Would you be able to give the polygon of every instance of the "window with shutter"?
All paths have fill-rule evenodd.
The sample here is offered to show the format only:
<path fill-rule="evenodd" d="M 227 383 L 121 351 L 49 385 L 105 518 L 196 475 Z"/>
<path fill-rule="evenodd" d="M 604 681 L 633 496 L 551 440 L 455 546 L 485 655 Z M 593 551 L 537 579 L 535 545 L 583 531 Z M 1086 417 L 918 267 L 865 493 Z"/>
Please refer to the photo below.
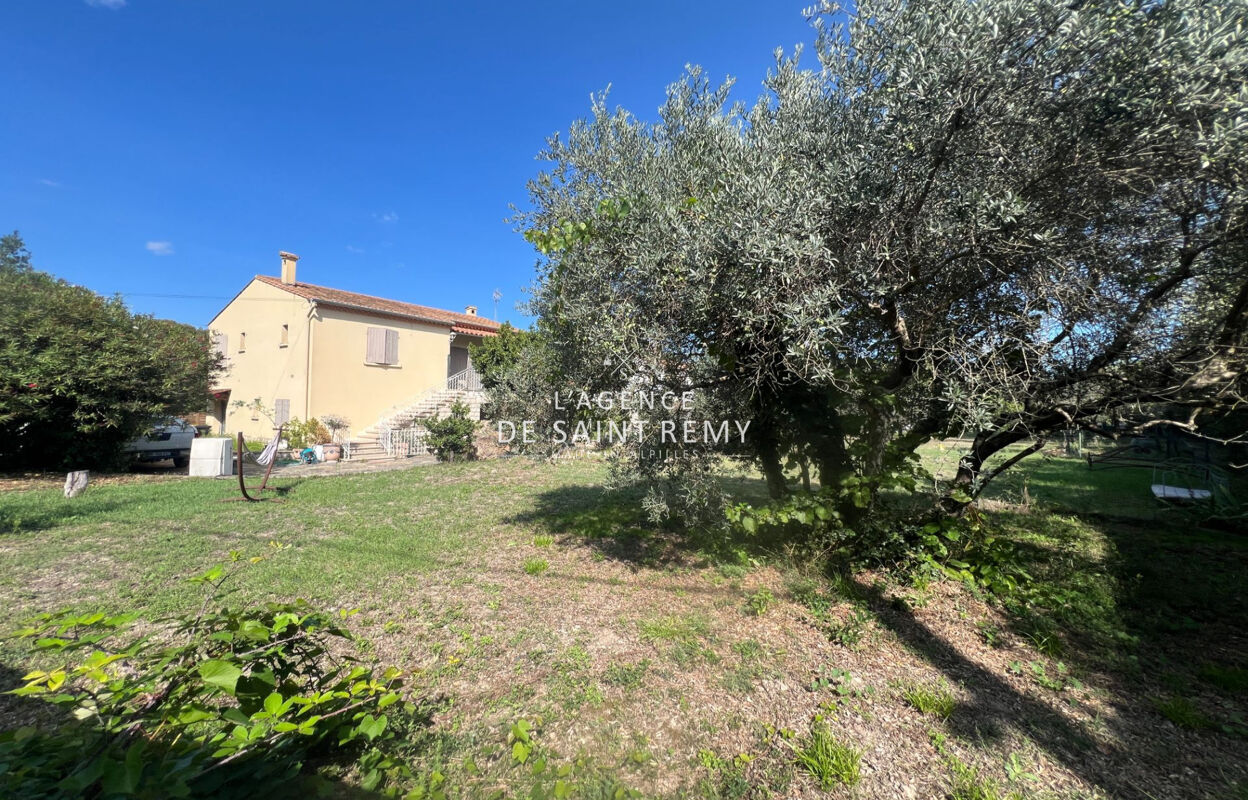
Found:
<path fill-rule="evenodd" d="M 284 425 L 290 421 L 290 403 L 289 399 L 279 399 L 275 399 L 275 417 L 274 422 L 278 425 Z"/>
<path fill-rule="evenodd" d="M 398 365 L 398 332 L 393 330 L 381 328 L 367 328 L 366 362 L 371 364 L 388 365 Z"/>
<path fill-rule="evenodd" d="M 246 333 L 242 331 L 239 336 L 238 352 L 242 353 L 246 351 Z"/>
<path fill-rule="evenodd" d="M 281 327 L 279 347 L 284 347 L 288 346 L 289 340 L 289 325 L 284 323 Z"/>
<path fill-rule="evenodd" d="M 228 356 L 227 345 L 227 335 L 223 333 L 213 333 L 213 347 L 214 355 L 224 357 Z"/>

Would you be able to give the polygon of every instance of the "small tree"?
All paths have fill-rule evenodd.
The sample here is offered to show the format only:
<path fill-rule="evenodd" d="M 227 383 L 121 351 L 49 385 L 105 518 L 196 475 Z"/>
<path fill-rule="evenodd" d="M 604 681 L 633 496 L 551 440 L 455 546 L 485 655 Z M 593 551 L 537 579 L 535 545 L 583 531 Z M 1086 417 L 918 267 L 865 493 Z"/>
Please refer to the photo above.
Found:
<path fill-rule="evenodd" d="M 482 384 L 486 389 L 492 389 L 500 383 L 504 374 L 516 364 L 525 348 L 529 346 L 539 334 L 518 329 L 505 322 L 501 326 L 497 336 L 485 338 L 481 343 L 469 345 L 470 360 L 481 378 Z"/>
<path fill-rule="evenodd" d="M 340 415 L 334 414 L 328 414 L 321 417 L 321 422 L 329 429 L 331 436 L 331 440 L 336 443 L 340 443 L 339 433 L 350 428 L 350 420 Z"/>
<path fill-rule="evenodd" d="M 434 450 L 440 461 L 468 460 L 476 457 L 476 449 L 473 439 L 477 425 L 469 416 L 470 408 L 465 404 L 458 401 L 453 404 L 447 417 L 439 419 L 429 419 L 423 423 L 427 432 L 426 439 L 427 445 Z"/>

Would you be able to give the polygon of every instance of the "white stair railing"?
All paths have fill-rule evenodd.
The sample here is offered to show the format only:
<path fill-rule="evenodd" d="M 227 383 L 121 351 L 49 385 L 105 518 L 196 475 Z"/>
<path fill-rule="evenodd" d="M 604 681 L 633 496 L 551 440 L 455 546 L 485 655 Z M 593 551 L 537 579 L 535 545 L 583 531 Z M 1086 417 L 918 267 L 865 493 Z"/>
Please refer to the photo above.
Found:
<path fill-rule="evenodd" d="M 429 454 L 429 449 L 425 439 L 427 431 L 419 425 L 413 427 L 397 429 L 386 427 L 380 431 L 379 441 L 386 454 L 393 458 L 406 457 Z"/>
<path fill-rule="evenodd" d="M 448 377 L 446 383 L 446 391 L 481 391 L 483 388 L 480 377 L 474 368 L 470 365 L 468 368 Z"/>
<path fill-rule="evenodd" d="M 483 387 L 479 373 L 471 366 L 448 377 L 443 385 L 430 388 L 410 400 L 391 407 L 374 427 L 377 433 L 377 440 L 387 454 L 393 457 L 428 454 L 429 450 L 423 439 L 425 430 L 413 421 L 399 422 L 423 406 L 432 404 L 435 410 L 447 399 L 439 396 L 449 392 L 482 392 Z"/>

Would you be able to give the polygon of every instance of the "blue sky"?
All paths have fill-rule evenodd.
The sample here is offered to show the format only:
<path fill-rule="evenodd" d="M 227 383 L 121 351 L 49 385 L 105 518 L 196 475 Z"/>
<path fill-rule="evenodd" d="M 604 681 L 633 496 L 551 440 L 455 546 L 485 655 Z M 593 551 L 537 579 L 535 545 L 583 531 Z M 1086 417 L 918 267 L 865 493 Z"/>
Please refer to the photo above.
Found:
<path fill-rule="evenodd" d="M 814 37 L 800 11 L 812 0 L 781 1 L 455 3 L 225 0 L 9 0 L 0 11 L 0 154 L 0 231 L 21 230 L 37 267 L 105 294 L 123 293 L 133 309 L 202 326 L 255 274 L 277 274 L 279 249 L 298 253 L 299 280 L 457 310 L 470 303 L 493 314 L 492 290 L 501 289 L 498 318 L 528 323 L 514 307 L 533 277 L 534 251 L 506 222 L 509 203 L 526 204 L 525 182 L 541 168 L 535 158 L 546 137 L 588 113 L 590 93 L 612 86 L 611 102 L 650 119 L 687 62 L 701 64 L 712 78 L 736 75 L 740 99 L 754 100 L 777 46 L 789 49 Z"/>

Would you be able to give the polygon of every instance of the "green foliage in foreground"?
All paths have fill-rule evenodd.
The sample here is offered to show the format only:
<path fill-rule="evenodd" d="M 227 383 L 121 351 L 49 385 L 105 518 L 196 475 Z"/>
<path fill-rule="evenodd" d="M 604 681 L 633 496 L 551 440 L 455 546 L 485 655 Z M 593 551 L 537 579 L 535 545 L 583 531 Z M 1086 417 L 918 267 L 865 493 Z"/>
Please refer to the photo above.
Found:
<path fill-rule="evenodd" d="M 935 687 L 916 685 L 911 685 L 902 688 L 902 697 L 909 705 L 921 713 L 928 714 L 944 719 L 948 719 L 956 709 L 956 699 L 953 694 L 948 688 L 943 686 Z"/>
<path fill-rule="evenodd" d="M 330 615 L 302 601 L 241 608 L 220 607 L 226 571 L 219 566 L 192 580 L 213 591 L 200 612 L 157 621 L 154 633 L 141 634 L 132 627 L 136 614 L 43 614 L 15 634 L 56 665 L 30 672 L 13 694 L 42 700 L 64 711 L 63 721 L 51 728 L 26 727 L 0 733 L 0 794 L 10 797 L 39 798 L 90 796 L 129 797 L 247 797 L 294 791 L 292 781 L 311 764 L 349 755 L 363 774 L 361 784 L 371 791 L 408 771 L 393 755 L 394 728 L 389 715 L 404 716 L 414 709 L 399 694 L 399 673 L 391 668 L 382 673 L 332 654 L 331 641 L 352 638 L 339 622 L 351 612 Z"/>
<path fill-rule="evenodd" d="M 810 739 L 804 746 L 796 751 L 796 762 L 813 776 L 824 790 L 830 790 L 839 782 L 851 787 L 857 784 L 861 777 L 860 767 L 862 751 L 838 740 L 825 725 L 818 724 L 812 728 Z"/>

